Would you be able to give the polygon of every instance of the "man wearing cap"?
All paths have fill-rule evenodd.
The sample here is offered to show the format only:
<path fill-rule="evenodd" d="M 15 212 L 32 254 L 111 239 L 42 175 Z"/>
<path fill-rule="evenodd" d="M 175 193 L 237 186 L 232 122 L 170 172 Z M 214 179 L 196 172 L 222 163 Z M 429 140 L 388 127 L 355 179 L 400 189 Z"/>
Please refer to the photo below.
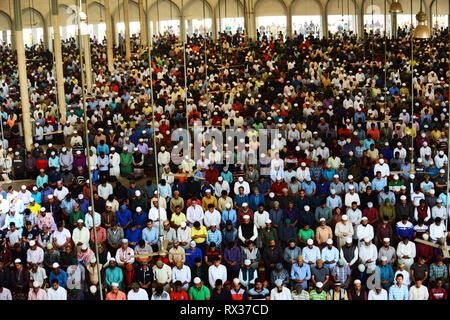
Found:
<path fill-rule="evenodd" d="M 67 286 L 67 273 L 63 270 L 61 268 L 58 262 L 54 262 L 56 263 L 53 263 L 52 268 L 53 269 L 50 273 L 49 278 L 49 282 L 52 283 L 53 279 L 57 279 L 60 286 L 64 288 L 68 287 Z"/>
<path fill-rule="evenodd" d="M 323 248 L 326 244 L 326 241 L 333 238 L 333 234 L 332 230 L 330 226 L 327 226 L 325 218 L 320 218 L 319 221 L 319 225 L 316 229 L 315 235 L 316 243 L 318 244 L 319 248 Z"/>
<path fill-rule="evenodd" d="M 72 239 L 75 244 L 77 248 L 77 250 L 84 244 L 88 245 L 89 243 L 90 236 L 88 228 L 84 226 L 84 223 L 82 219 L 77 220 L 77 227 L 73 230 L 72 235 Z"/>
<path fill-rule="evenodd" d="M 346 215 L 342 215 L 342 220 L 336 223 L 335 228 L 335 233 L 337 240 L 337 246 L 339 249 L 343 246 L 345 245 L 347 238 L 352 238 L 354 234 L 354 229 L 352 225 L 348 220 L 348 216 Z"/>
<path fill-rule="evenodd" d="M 190 287 L 188 294 L 189 294 L 189 300 L 210 300 L 211 296 L 210 290 L 204 285 L 202 281 L 199 277 L 195 277 L 193 281 L 194 285 Z"/>
<path fill-rule="evenodd" d="M 364 264 L 367 269 L 367 273 L 371 273 L 375 270 L 376 264 L 376 262 L 378 254 L 376 246 L 373 244 L 370 238 L 365 238 L 363 239 L 364 243 L 359 248 L 359 258 L 361 263 Z"/>
<path fill-rule="evenodd" d="M 394 279 L 394 273 L 391 265 L 389 263 L 388 265 L 388 260 L 386 256 L 382 256 L 380 260 L 380 264 L 377 267 L 379 271 L 381 285 L 383 289 L 388 290 L 389 290 L 390 286 L 391 286 Z"/>
<path fill-rule="evenodd" d="M 107 262 L 109 263 L 109 267 L 105 269 L 105 279 L 104 279 L 107 286 L 107 290 L 110 290 L 112 283 L 118 283 L 120 288 L 122 286 L 123 276 L 123 271 L 118 266 L 117 268 L 117 263 L 115 258 L 109 258 L 111 259 Z"/>
<path fill-rule="evenodd" d="M 356 261 L 357 263 L 359 256 L 358 257 L 359 250 L 358 252 L 358 247 L 355 243 L 354 245 L 351 237 L 347 237 L 345 243 L 346 244 L 342 246 L 340 250 L 340 260 L 344 261 L 344 263 L 348 265 L 349 268 L 354 269 L 355 266 L 356 268 Z"/>
<path fill-rule="evenodd" d="M 383 256 L 387 258 L 387 263 L 392 266 L 393 266 L 397 259 L 397 257 L 395 249 L 391 246 L 390 245 L 390 238 L 384 238 L 383 241 L 383 245 L 379 250 L 378 254 L 378 258 L 380 261 L 382 256 L 383 258 Z"/>
<path fill-rule="evenodd" d="M 315 288 L 310 292 L 310 300 L 327 300 L 327 294 L 325 290 L 323 290 L 324 285 L 323 284 L 322 282 L 318 282 L 315 284 Z"/>
<path fill-rule="evenodd" d="M 127 300 L 127 298 L 126 294 L 122 291 L 119 289 L 120 284 L 116 282 L 112 282 L 114 283 L 111 283 L 111 291 L 107 293 L 106 298 L 106 300 Z"/>
<path fill-rule="evenodd" d="M 275 287 L 271 290 L 270 295 L 270 300 L 292 300 L 292 296 L 291 292 L 288 288 L 283 285 L 283 281 L 281 279 L 277 279 L 275 282 Z"/>
<path fill-rule="evenodd" d="M 37 264 L 40 266 L 44 265 L 43 264 L 44 256 L 44 251 L 42 248 L 38 247 L 36 241 L 34 240 L 30 240 L 29 244 L 30 248 L 27 251 L 27 263 L 29 268 L 31 264 Z"/>
<path fill-rule="evenodd" d="M 436 205 L 432 207 L 431 212 L 431 216 L 434 221 L 438 218 L 441 219 L 442 223 L 445 224 L 445 220 L 447 219 L 446 211 L 446 207 L 444 205 L 443 207 L 443 202 L 441 198 L 438 198 L 436 201 Z"/>
<path fill-rule="evenodd" d="M 122 238 L 122 243 L 121 247 L 117 250 L 115 257 L 115 259 L 119 267 L 124 267 L 128 264 L 133 264 L 135 259 L 133 256 L 134 255 L 134 251 L 128 244 L 128 239 L 124 238 L 123 240 Z"/>
<path fill-rule="evenodd" d="M 28 294 L 28 300 L 47 300 L 47 292 L 43 289 L 41 287 L 41 283 L 37 281 L 33 281 L 32 286 L 32 290 L 31 288 Z"/>
<path fill-rule="evenodd" d="M 324 262 L 325 266 L 331 271 L 336 264 L 339 259 L 339 252 L 336 247 L 333 246 L 333 241 L 331 238 L 326 241 L 326 246 L 322 249 L 321 254 L 321 258 Z"/>
<path fill-rule="evenodd" d="M 374 230 L 372 226 L 368 223 L 368 218 L 364 216 L 363 216 L 361 220 L 361 224 L 359 224 L 356 228 L 356 237 L 359 242 L 358 244 L 361 245 L 362 241 L 367 238 L 371 240 L 374 238 Z"/>

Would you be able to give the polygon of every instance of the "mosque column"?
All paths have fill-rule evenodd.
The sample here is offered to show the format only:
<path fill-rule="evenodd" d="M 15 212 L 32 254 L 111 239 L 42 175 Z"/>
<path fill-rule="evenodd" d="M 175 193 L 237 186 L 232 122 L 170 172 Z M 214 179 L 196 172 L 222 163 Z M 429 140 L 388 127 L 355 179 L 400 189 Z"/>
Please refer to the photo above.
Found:
<path fill-rule="evenodd" d="M 140 40 L 141 46 L 146 46 L 147 44 L 147 39 L 146 35 L 147 31 L 147 27 L 145 24 L 145 17 L 144 4 L 144 0 L 139 0 L 138 4 L 139 6 L 139 11 L 140 31 Z"/>
<path fill-rule="evenodd" d="M 125 57 L 127 61 L 129 61 L 131 57 L 131 51 L 130 34 L 130 30 L 129 11 L 129 2 L 128 0 L 124 0 L 123 5 L 124 14 L 125 32 L 125 46 L 126 52 Z"/>
<path fill-rule="evenodd" d="M 212 35 L 213 41 L 217 41 L 217 32 L 218 34 L 217 27 L 216 14 L 215 10 L 212 10 Z"/>
<path fill-rule="evenodd" d="M 48 23 L 47 19 L 44 19 L 43 24 L 43 46 L 44 50 L 48 49 L 49 38 Z"/>
<path fill-rule="evenodd" d="M 391 13 L 391 32 L 392 36 L 391 37 L 395 39 L 396 37 L 397 39 L 397 13 Z"/>
<path fill-rule="evenodd" d="M 8 31 L 4 30 L 2 32 L 2 39 L 6 44 L 7 38 L 7 32 Z"/>
<path fill-rule="evenodd" d="M 31 122 L 30 109 L 26 63 L 25 49 L 24 45 L 23 34 L 22 17 L 21 0 L 14 0 L 14 20 L 15 38 L 17 54 L 17 63 L 19 78 L 21 107 L 22 111 L 22 124 L 26 150 L 31 151 L 33 147 L 33 138 Z"/>
<path fill-rule="evenodd" d="M 288 6 L 287 11 L 287 17 L 286 21 L 287 25 L 286 32 L 286 36 L 292 39 L 292 33 L 293 35 L 292 28 L 292 17 L 291 6 Z"/>
<path fill-rule="evenodd" d="M 90 40 L 90 35 L 88 34 L 86 35 L 82 35 L 83 46 L 84 52 L 85 67 L 86 83 L 87 92 L 91 92 L 92 90 L 92 63 L 91 59 Z M 88 10 L 87 5 L 87 0 L 82 0 L 82 11 L 87 15 Z M 88 26 L 88 16 L 85 22 Z"/>
<path fill-rule="evenodd" d="M 64 82 L 62 56 L 61 38 L 60 31 L 59 17 L 58 0 L 51 0 L 51 15 L 53 28 L 54 40 L 54 51 L 56 72 L 57 94 L 58 98 L 58 102 L 60 117 L 60 123 L 61 121 L 64 125 L 66 121 L 66 107 L 64 87 Z"/>
<path fill-rule="evenodd" d="M 250 40 L 251 38 L 254 42 L 256 39 L 256 22 L 254 8 L 253 2 L 252 0 L 248 0 L 244 2 L 246 6 L 245 10 L 246 14 L 244 18 L 245 28 L 247 37 L 246 41 Z"/>
<path fill-rule="evenodd" d="M 104 0 L 105 10 L 106 31 L 107 45 L 107 61 L 108 69 L 110 73 L 113 73 L 114 69 L 113 44 L 113 38 L 112 21 L 110 7 L 110 0 Z"/>
<path fill-rule="evenodd" d="M 324 12 L 322 15 L 322 28 L 323 38 L 324 36 L 327 40 L 328 38 L 328 21 L 327 16 Z"/>

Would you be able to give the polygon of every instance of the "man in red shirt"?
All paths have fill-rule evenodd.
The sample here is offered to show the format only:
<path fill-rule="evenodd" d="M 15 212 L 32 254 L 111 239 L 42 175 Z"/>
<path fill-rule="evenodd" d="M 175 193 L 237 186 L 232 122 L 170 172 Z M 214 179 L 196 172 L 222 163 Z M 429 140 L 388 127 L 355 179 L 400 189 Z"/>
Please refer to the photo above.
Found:
<path fill-rule="evenodd" d="M 276 196 L 281 196 L 283 192 L 282 190 L 285 188 L 287 188 L 287 186 L 286 182 L 282 181 L 281 178 L 282 177 L 277 177 L 276 180 L 277 181 L 273 183 L 271 187 L 271 191 L 275 193 Z"/>
<path fill-rule="evenodd" d="M 182 290 L 182 284 L 179 280 L 174 283 L 175 289 L 175 290 L 170 293 L 170 300 L 189 300 L 188 295 L 186 291 Z"/>
<path fill-rule="evenodd" d="M 429 296 L 430 300 L 448 300 L 448 296 L 446 291 L 443 287 L 442 289 L 443 282 L 442 278 L 440 278 L 436 280 L 436 287 L 431 289 L 430 292 Z"/>

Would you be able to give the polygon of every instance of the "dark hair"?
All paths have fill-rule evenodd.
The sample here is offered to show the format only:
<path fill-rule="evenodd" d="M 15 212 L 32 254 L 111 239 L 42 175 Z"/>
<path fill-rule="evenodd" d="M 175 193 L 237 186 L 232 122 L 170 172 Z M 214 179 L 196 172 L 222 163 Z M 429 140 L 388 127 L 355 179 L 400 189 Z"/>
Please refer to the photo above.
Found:
<path fill-rule="evenodd" d="M 162 294 L 164 290 L 163 287 L 164 286 L 157 286 L 155 290 L 156 294 Z"/>

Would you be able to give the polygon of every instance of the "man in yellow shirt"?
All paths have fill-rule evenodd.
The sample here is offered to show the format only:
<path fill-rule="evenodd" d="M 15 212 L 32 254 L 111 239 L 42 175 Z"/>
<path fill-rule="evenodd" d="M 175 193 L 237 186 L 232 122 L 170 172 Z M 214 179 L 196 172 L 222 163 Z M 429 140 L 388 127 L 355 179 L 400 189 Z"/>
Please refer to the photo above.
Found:
<path fill-rule="evenodd" d="M 207 230 L 205 226 L 199 224 L 201 223 L 197 221 L 195 221 L 191 230 L 191 239 L 196 242 L 197 246 L 204 252 L 206 250 L 206 246 Z"/>
<path fill-rule="evenodd" d="M 28 210 L 29 208 L 31 212 L 33 212 L 37 217 L 40 211 L 41 207 L 38 203 L 36 203 L 34 198 L 32 197 L 31 196 L 30 202 L 28 206 Z"/>
<path fill-rule="evenodd" d="M 175 208 L 175 212 L 172 214 L 171 219 L 171 226 L 176 229 L 181 226 L 181 222 L 187 222 L 187 220 L 185 214 L 181 212 L 181 206 L 177 205 Z"/>

